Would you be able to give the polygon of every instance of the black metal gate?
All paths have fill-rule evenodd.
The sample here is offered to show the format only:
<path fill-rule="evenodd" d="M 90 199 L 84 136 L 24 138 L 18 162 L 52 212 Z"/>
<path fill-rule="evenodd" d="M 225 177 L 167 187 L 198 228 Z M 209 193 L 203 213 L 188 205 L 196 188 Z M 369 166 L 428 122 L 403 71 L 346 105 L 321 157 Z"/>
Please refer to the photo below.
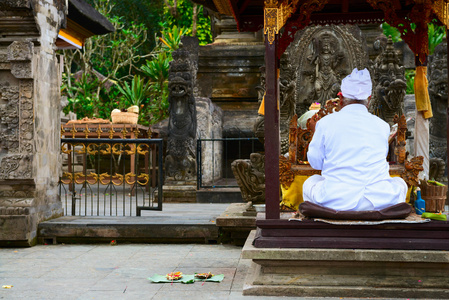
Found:
<path fill-rule="evenodd" d="M 238 186 L 231 170 L 231 163 L 236 159 L 248 159 L 251 153 L 263 151 L 263 144 L 255 137 L 240 137 L 236 138 L 213 138 L 207 139 L 197 138 L 197 189 L 204 188 L 223 188 L 238 187 Z M 209 179 L 205 183 L 204 176 L 207 167 L 212 174 Z M 206 153 L 204 150 L 206 147 L 210 147 L 208 151 L 206 151 L 212 155 L 205 157 Z M 218 164 L 218 168 L 216 162 L 217 156 L 222 162 Z M 209 159 L 207 163 L 204 162 L 205 159 Z M 220 172 L 215 170 L 220 168 Z"/>
<path fill-rule="evenodd" d="M 81 138 L 61 138 L 61 144 L 62 156 L 66 163 L 60 179 L 60 196 L 66 215 L 117 216 L 121 215 L 140 216 L 142 210 L 162 210 L 163 162 L 162 139 L 133 139 Z"/>

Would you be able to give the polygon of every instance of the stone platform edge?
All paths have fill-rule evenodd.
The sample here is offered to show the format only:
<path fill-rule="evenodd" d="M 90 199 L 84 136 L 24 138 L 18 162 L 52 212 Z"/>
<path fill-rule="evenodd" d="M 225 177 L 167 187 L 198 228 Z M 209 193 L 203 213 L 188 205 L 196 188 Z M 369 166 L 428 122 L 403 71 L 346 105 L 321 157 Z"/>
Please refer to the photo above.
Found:
<path fill-rule="evenodd" d="M 421 250 L 387 250 L 353 249 L 257 248 L 252 245 L 257 232 L 253 230 L 248 237 L 242 251 L 242 258 L 253 260 L 244 284 L 243 295 L 270 296 L 330 297 L 418 298 L 435 299 L 449 299 L 449 251 Z"/>

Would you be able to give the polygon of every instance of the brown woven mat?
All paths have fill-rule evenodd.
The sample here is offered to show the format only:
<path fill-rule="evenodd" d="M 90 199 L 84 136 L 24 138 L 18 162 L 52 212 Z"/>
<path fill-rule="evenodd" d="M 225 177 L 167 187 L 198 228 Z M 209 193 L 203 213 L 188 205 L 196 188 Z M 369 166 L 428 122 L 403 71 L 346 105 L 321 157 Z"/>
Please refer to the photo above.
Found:
<path fill-rule="evenodd" d="M 388 223 L 423 223 L 430 222 L 430 219 L 424 219 L 420 216 L 412 212 L 407 218 L 403 219 L 392 219 L 376 221 L 354 220 L 335 220 L 331 219 L 313 218 L 314 221 L 322 222 L 330 224 L 339 225 L 376 225 Z M 288 221 L 302 221 L 306 219 L 300 212 L 296 212 Z"/>

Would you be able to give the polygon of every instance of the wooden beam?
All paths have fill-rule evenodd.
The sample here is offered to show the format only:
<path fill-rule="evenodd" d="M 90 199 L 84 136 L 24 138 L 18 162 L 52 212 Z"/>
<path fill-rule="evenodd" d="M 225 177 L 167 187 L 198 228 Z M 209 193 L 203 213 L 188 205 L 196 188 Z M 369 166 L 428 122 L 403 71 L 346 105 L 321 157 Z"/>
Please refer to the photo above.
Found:
<path fill-rule="evenodd" d="M 268 35 L 265 35 L 265 54 L 266 76 L 266 91 L 264 103 L 265 103 L 265 121 L 264 125 L 265 141 L 265 173 L 266 219 L 279 219 L 280 215 L 279 205 L 280 201 L 279 168 L 279 157 L 280 153 L 279 140 L 279 103 L 279 61 L 277 57 L 279 38 L 279 34 L 275 34 L 275 39 L 271 44 L 268 40 Z"/>

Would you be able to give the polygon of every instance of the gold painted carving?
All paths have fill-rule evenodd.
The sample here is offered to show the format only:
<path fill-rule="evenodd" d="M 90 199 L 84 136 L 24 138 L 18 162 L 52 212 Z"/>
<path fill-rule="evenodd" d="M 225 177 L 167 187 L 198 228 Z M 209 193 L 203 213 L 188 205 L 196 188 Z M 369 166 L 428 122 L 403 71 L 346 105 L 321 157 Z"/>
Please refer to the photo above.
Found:
<path fill-rule="evenodd" d="M 87 124 L 86 125 L 86 126 L 83 132 L 85 135 L 86 140 L 89 136 L 90 131 Z"/>
<path fill-rule="evenodd" d="M 98 153 L 98 149 L 97 151 L 99 145 L 95 144 L 88 144 L 87 149 L 87 153 L 91 155 L 94 155 Z"/>
<path fill-rule="evenodd" d="M 137 138 L 135 139 L 139 138 L 140 132 L 139 128 L 136 126 L 134 130 L 133 129 L 134 134 L 134 138 Z"/>
<path fill-rule="evenodd" d="M 276 0 L 266 0 L 264 10 L 264 34 L 268 36 L 268 40 L 271 45 L 274 42 L 276 34 L 279 34 L 280 29 L 284 26 L 289 17 L 296 11 L 299 0 L 284 1 L 280 3 Z"/>
<path fill-rule="evenodd" d="M 71 183 L 82 184 L 87 183 L 91 185 L 95 184 L 99 181 L 103 185 L 107 185 L 111 183 L 116 186 L 120 186 L 125 182 L 130 185 L 134 185 L 136 182 L 136 176 L 137 178 L 137 183 L 142 186 L 149 184 L 150 176 L 147 174 L 143 174 L 137 175 L 132 173 L 128 173 L 124 176 L 120 174 L 116 173 L 112 176 L 107 173 L 103 173 L 99 175 L 95 173 L 91 172 L 86 175 L 84 173 L 80 172 L 73 174 L 69 172 L 64 172 L 61 181 L 64 184 L 73 184 Z"/>
<path fill-rule="evenodd" d="M 149 181 L 149 175 L 147 174 L 140 174 L 137 178 L 137 183 L 140 185 L 145 186 Z M 136 183 L 135 177 L 136 179 L 136 174 L 131 173 L 127 173 L 125 176 L 125 181 L 127 184 L 132 185 Z"/>
<path fill-rule="evenodd" d="M 73 179 L 73 177 L 72 173 L 67 172 L 63 172 L 63 175 L 61 179 L 61 182 L 65 184 L 69 184 L 72 183 Z"/>
<path fill-rule="evenodd" d="M 75 145 L 74 143 L 74 148 L 76 153 L 81 154 L 87 153 L 86 152 L 86 145 L 83 143 L 76 143 Z M 79 150 L 76 150 L 76 147 L 81 145 L 83 147 Z"/>
<path fill-rule="evenodd" d="M 286 158 L 284 156 L 280 156 L 279 159 L 279 167 L 280 183 L 287 189 L 289 188 L 298 172 L 292 169 L 292 165 L 290 161 Z"/>
<path fill-rule="evenodd" d="M 121 144 L 114 144 L 112 147 L 112 153 L 118 155 L 123 154 L 123 150 L 121 148 Z"/>
<path fill-rule="evenodd" d="M 405 159 L 404 165 L 405 169 L 403 174 L 401 176 L 407 184 L 409 186 L 418 186 L 419 184 L 419 178 L 418 176 L 421 171 L 423 171 L 423 156 L 418 156 L 413 158 L 409 161 Z"/>
<path fill-rule="evenodd" d="M 126 128 L 124 124 L 123 129 L 121 132 L 122 134 L 122 138 L 125 139 L 126 139 L 126 137 L 128 133 L 127 129 Z"/>
<path fill-rule="evenodd" d="M 101 128 L 99 124 L 97 131 L 96 129 L 97 137 L 100 138 L 101 138 L 101 133 L 103 133 L 102 129 Z"/>
<path fill-rule="evenodd" d="M 111 125 L 111 127 L 108 133 L 109 133 L 109 138 L 112 139 L 114 135 L 114 129 L 112 127 Z"/>
<path fill-rule="evenodd" d="M 439 21 L 445 25 L 448 30 L 449 28 L 449 20 L 448 22 L 449 14 L 449 4 L 447 0 L 436 0 L 433 4 L 432 9 L 433 7 L 433 10 L 437 16 L 439 20 Z"/>
<path fill-rule="evenodd" d="M 101 173 L 99 177 L 100 183 L 104 185 L 107 185 L 111 183 L 116 186 L 122 185 L 123 184 L 124 176 L 120 174 L 114 173 L 116 174 L 112 176 L 107 173 Z"/>
<path fill-rule="evenodd" d="M 134 144 L 127 144 L 126 143 L 125 148 L 127 147 L 129 147 L 130 150 L 127 150 L 125 149 L 125 153 L 129 155 L 132 155 L 136 153 L 136 145 Z"/>
<path fill-rule="evenodd" d="M 106 150 L 100 150 L 100 153 L 103 154 L 111 154 L 111 145 L 109 144 L 100 144 L 102 145 L 106 145 Z"/>
<path fill-rule="evenodd" d="M 92 185 L 97 183 L 98 181 L 99 176 L 95 173 L 91 173 L 87 175 L 85 175 L 82 173 L 75 173 L 74 180 L 75 183 L 78 184 L 88 183 Z"/>
<path fill-rule="evenodd" d="M 77 132 L 76 127 L 75 129 L 75 124 L 73 124 L 73 126 L 70 132 L 72 133 L 72 138 L 75 138 L 75 136 Z"/>
<path fill-rule="evenodd" d="M 69 151 L 68 147 L 65 146 L 70 145 L 72 144 L 64 143 L 61 145 L 61 149 L 62 153 L 66 154 L 70 154 L 72 152 L 71 148 Z"/>
<path fill-rule="evenodd" d="M 149 146 L 146 144 L 139 144 L 137 148 L 137 153 L 141 155 L 144 155 L 149 152 Z"/>

